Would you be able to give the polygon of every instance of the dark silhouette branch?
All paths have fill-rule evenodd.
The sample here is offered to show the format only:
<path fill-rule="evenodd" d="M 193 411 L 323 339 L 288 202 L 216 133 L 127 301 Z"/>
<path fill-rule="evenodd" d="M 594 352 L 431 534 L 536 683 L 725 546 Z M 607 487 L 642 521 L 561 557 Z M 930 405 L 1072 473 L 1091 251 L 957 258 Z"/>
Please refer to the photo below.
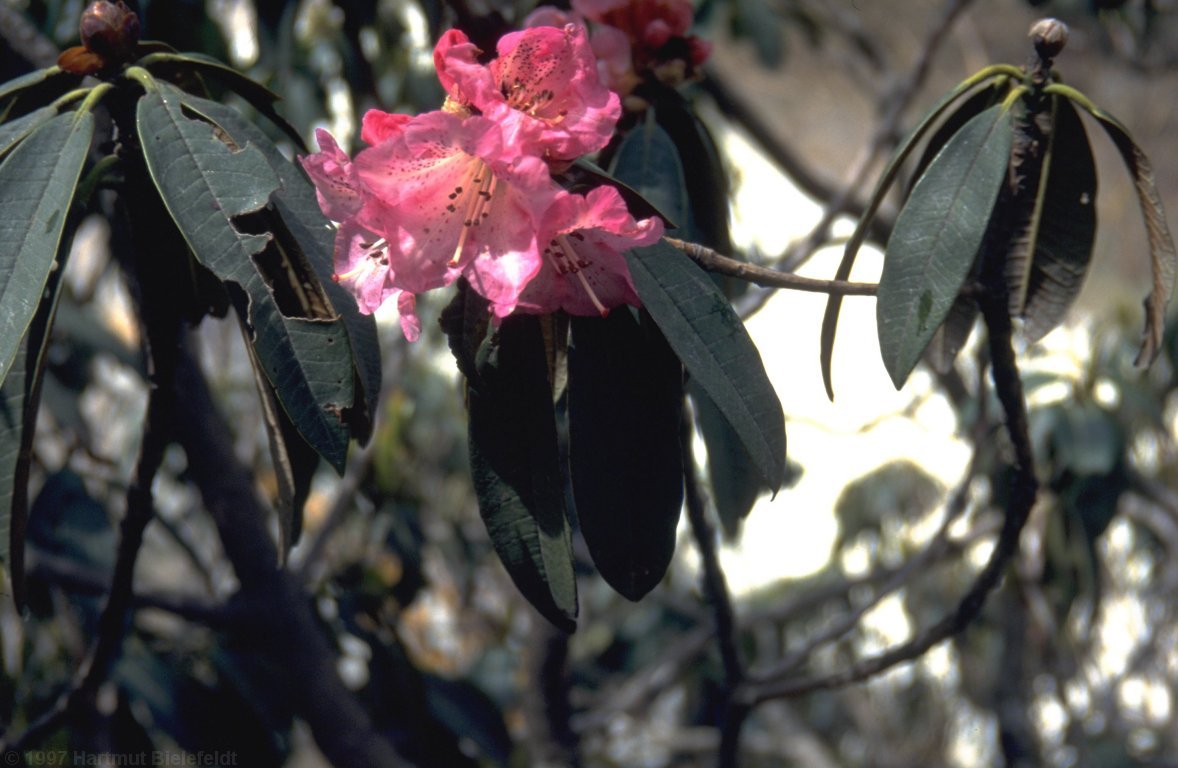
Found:
<path fill-rule="evenodd" d="M 795 696 L 817 690 L 840 687 L 865 680 L 900 664 L 917 658 L 942 641 L 964 630 L 979 613 L 987 596 L 999 582 L 1006 567 L 1017 551 L 1020 535 L 1035 501 L 1038 489 L 1030 440 L 1022 385 L 1012 343 L 1012 329 L 1004 291 L 996 290 L 981 298 L 980 303 L 989 333 L 992 379 L 1005 415 L 1006 427 L 1014 453 L 1014 473 L 1009 500 L 999 535 L 989 559 L 959 603 L 955 611 L 922 631 L 909 641 L 875 656 L 869 657 L 834 673 L 805 677 L 785 677 L 748 684 L 740 693 L 743 701 L 752 706 L 771 699 Z"/>
<path fill-rule="evenodd" d="M 177 377 L 177 394 L 186 405 L 186 418 L 177 423 L 177 439 L 188 456 L 188 475 L 200 490 L 205 506 L 217 528 L 225 552 L 242 587 L 234 599 L 245 622 L 237 635 L 241 641 L 273 661 L 276 667 L 293 671 L 282 694 L 288 698 L 298 716 L 308 724 L 322 752 L 332 764 L 342 766 L 389 766 L 402 764 L 388 743 L 376 733 L 368 713 L 339 678 L 334 655 L 307 596 L 288 574 L 278 569 L 278 550 L 267 528 L 268 511 L 256 496 L 251 472 L 235 458 L 229 426 L 217 409 L 198 365 L 186 348 L 180 359 Z"/>
<path fill-rule="evenodd" d="M 681 438 L 685 483 L 684 501 L 693 537 L 700 552 L 703 588 L 712 608 L 716 640 L 724 672 L 724 690 L 722 694 L 722 715 L 719 752 L 716 764 L 722 768 L 733 768 L 737 765 L 740 732 L 749 708 L 735 700 L 734 695 L 744 681 L 745 673 L 738 647 L 735 613 L 716 545 L 716 533 L 706 514 L 706 505 L 694 471 L 695 464 L 692 449 L 694 430 L 690 411 L 685 406 Z"/>

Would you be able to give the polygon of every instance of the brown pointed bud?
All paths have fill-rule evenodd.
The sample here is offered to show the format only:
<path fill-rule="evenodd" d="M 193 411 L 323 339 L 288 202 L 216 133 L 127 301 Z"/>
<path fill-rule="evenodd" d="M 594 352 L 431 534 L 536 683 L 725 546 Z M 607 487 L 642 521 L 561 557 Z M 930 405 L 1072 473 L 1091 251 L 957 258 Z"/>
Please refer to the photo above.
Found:
<path fill-rule="evenodd" d="M 1058 55 L 1066 45 L 1069 34 L 1069 27 L 1063 22 L 1054 18 L 1046 18 L 1033 23 L 1029 33 L 1038 55 L 1043 59 L 1051 59 Z"/>
<path fill-rule="evenodd" d="M 116 63 L 130 60 L 138 44 L 140 33 L 140 25 L 138 17 L 122 0 L 97 0 L 90 4 L 82 14 L 80 25 L 80 35 L 83 45 L 89 50 L 103 57 L 109 63 Z"/>

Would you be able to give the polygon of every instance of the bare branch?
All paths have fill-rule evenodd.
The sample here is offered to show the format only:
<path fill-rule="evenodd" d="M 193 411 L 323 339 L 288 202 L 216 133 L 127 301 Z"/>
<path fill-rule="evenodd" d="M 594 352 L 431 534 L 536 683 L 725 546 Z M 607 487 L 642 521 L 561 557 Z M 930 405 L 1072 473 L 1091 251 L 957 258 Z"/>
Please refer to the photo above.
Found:
<path fill-rule="evenodd" d="M 838 295 L 875 296 L 877 286 L 873 283 L 859 283 L 813 279 L 732 259 L 702 245 L 664 236 L 664 241 L 685 253 L 704 269 L 740 279 L 762 286 Z"/>

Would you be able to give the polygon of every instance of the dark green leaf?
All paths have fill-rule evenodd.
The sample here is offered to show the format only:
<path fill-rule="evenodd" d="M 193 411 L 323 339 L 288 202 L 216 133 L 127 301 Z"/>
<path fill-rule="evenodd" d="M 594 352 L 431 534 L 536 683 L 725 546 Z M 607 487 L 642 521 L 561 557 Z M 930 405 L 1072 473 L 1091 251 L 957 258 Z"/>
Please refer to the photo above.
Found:
<path fill-rule="evenodd" d="M 496 765 L 505 766 L 510 763 L 513 743 L 499 707 L 493 699 L 475 685 L 465 680 L 453 680 L 426 673 L 423 677 L 425 688 L 425 697 L 430 713 L 454 735 L 473 741 L 484 755 Z"/>
<path fill-rule="evenodd" d="M 1059 323 L 1079 292 L 1092 254 L 1096 227 L 1095 199 L 1097 188 L 1096 168 L 1087 137 L 1078 115 L 1067 99 L 1055 97 L 1054 118 L 1042 166 L 1040 181 L 1029 220 L 1017 239 L 1008 258 L 1008 283 L 1012 315 L 1024 318 L 1023 332 L 1028 341 L 1037 341 Z"/>
<path fill-rule="evenodd" d="M 334 240 L 333 232 L 318 205 L 314 188 L 302 170 L 288 161 L 259 128 L 230 106 L 178 92 L 184 106 L 215 125 L 240 146 L 251 143 L 262 152 L 280 181 L 280 188 L 270 197 L 283 224 L 276 233 L 280 239 L 288 234 L 292 241 L 288 250 L 301 252 L 311 266 L 333 309 L 340 314 L 346 327 L 363 400 L 355 404 L 348 418 L 354 437 L 363 445 L 371 434 L 372 419 L 381 389 L 381 365 L 379 343 L 373 316 L 360 313 L 352 296 L 332 279 Z"/>
<path fill-rule="evenodd" d="M 653 114 L 648 114 L 646 120 L 626 134 L 612 162 L 611 171 L 619 180 L 633 189 L 681 227 L 686 228 L 690 210 L 683 170 L 676 147 L 667 134 L 655 121 Z"/>
<path fill-rule="evenodd" d="M 604 579 L 622 595 L 636 602 L 661 581 L 672 559 L 683 496 L 683 469 L 680 446 L 683 391 L 681 364 L 648 315 L 637 321 L 628 307 L 620 307 L 606 317 L 572 317 L 572 340 L 568 360 L 569 388 L 569 460 L 577 518 L 594 563 Z"/>
<path fill-rule="evenodd" d="M 736 433 L 713 402 L 693 381 L 690 388 L 695 407 L 698 426 L 707 450 L 708 476 L 719 520 L 725 536 L 733 540 L 739 532 L 741 522 L 747 517 L 760 494 L 768 488 Z"/>
<path fill-rule="evenodd" d="M 153 53 L 141 59 L 138 64 L 155 74 L 167 78 L 193 74 L 210 76 L 222 82 L 278 126 L 294 143 L 299 150 L 306 150 L 299 132 L 275 111 L 274 105 L 281 97 L 263 85 L 214 58 L 197 53 Z"/>
<path fill-rule="evenodd" d="M 44 288 L 58 251 L 76 186 L 93 136 L 94 120 L 92 113 L 61 114 L 42 125 L 13 151 L 0 166 L 0 384 L 4 381 L 19 344 L 41 300 Z"/>
<path fill-rule="evenodd" d="M 570 531 L 566 515 L 552 392 L 549 381 L 547 359 L 539 318 L 527 315 L 508 316 L 480 356 L 479 377 L 468 388 L 470 461 L 475 491 L 492 544 L 521 593 L 554 625 L 570 633 L 575 627 L 577 599 Z"/>
<path fill-rule="evenodd" d="M 941 150 L 917 183 L 900 214 L 888 244 L 877 297 L 877 321 L 880 347 L 884 362 L 895 386 L 900 388 L 951 309 L 979 251 L 1009 162 L 1012 139 L 1011 112 L 1002 105 L 995 105 L 969 121 Z"/>
<path fill-rule="evenodd" d="M 666 222 L 667 227 L 672 228 L 676 226 L 675 222 L 666 211 L 660 210 L 633 188 L 591 162 L 580 157 L 557 179 L 571 192 L 583 194 L 597 186 L 606 185 L 614 187 L 622 197 L 631 215 L 638 219 L 658 216 Z"/>
<path fill-rule="evenodd" d="M 0 104 L 9 99 L 18 99 L 32 91 L 46 88 L 48 94 L 59 94 L 80 81 L 81 77 L 75 74 L 65 72 L 56 66 L 52 66 L 47 68 L 34 71 L 4 83 L 0 85 Z M 0 110 L 0 120 L 8 115 L 8 108 L 12 106 L 12 100 Z M 49 96 L 42 103 L 52 100 Z"/>
<path fill-rule="evenodd" d="M 1168 227 L 1164 209 L 1150 161 L 1120 121 L 1095 105 L 1082 94 L 1066 86 L 1055 84 L 1046 87 L 1045 92 L 1064 96 L 1096 118 L 1116 146 L 1134 181 L 1134 187 L 1145 222 L 1150 251 L 1152 282 L 1151 290 L 1145 299 L 1146 319 L 1144 339 L 1136 361 L 1138 365 L 1149 365 L 1161 351 L 1165 322 L 1165 310 L 1173 290 L 1178 258 L 1173 239 Z"/>
<path fill-rule="evenodd" d="M 228 285 L 237 285 L 240 290 L 230 292 L 264 372 L 275 388 L 287 412 L 306 440 L 338 471 L 343 471 L 348 435 L 343 419 L 354 402 L 354 379 L 352 357 L 342 320 L 330 312 L 319 285 L 284 284 L 282 264 L 291 258 L 271 232 L 245 232 L 259 227 L 246 216 L 261 211 L 281 182 L 257 146 L 231 147 L 210 123 L 185 117 L 176 91 L 162 88 L 148 92 L 139 100 L 137 121 L 148 168 L 172 217 L 199 262 Z M 302 291 L 314 294 L 311 305 L 288 294 Z"/>
<path fill-rule="evenodd" d="M 786 439 L 782 409 L 756 348 L 739 318 L 707 274 L 679 251 L 668 244 L 661 243 L 627 252 L 626 257 L 636 289 L 644 305 L 691 376 L 713 401 L 736 432 L 769 487 L 776 492 L 785 477 Z"/>
<path fill-rule="evenodd" d="M 943 114 L 961 97 L 980 85 L 988 83 L 1001 88 L 1006 82 L 1022 80 L 1023 74 L 1018 68 L 1008 65 L 993 65 L 976 73 L 960 83 L 928 112 L 898 147 L 878 180 L 864 212 L 846 245 L 834 279 L 848 280 L 859 250 L 868 234 L 870 224 L 905 161 L 921 139 Z M 820 362 L 824 384 L 829 398 L 834 398 L 831 371 L 833 348 L 842 296 L 831 294 L 822 321 L 820 341 Z"/>

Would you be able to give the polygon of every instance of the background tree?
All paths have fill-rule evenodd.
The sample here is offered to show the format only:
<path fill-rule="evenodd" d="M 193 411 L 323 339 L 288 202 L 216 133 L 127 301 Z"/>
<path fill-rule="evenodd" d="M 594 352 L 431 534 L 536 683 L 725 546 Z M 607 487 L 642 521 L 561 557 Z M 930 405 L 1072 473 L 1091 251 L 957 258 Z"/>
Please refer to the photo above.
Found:
<path fill-rule="evenodd" d="M 215 753 L 224 764 L 334 764 L 1109 765 L 1164 764 L 1176 751 L 1172 548 L 1178 545 L 1171 396 L 1176 349 L 1159 313 L 1174 277 L 1161 200 L 1174 200 L 1175 176 L 1164 147 L 1172 116 L 1174 18 L 1155 3 L 1087 4 L 948 1 L 884 9 L 845 4 L 713 2 L 700 5 L 690 32 L 671 3 L 640 3 L 662 27 L 595 3 L 575 4 L 600 29 L 629 32 L 626 64 L 609 84 L 622 95 L 617 137 L 588 164 L 552 170 L 573 193 L 604 185 L 622 189 L 636 219 L 659 214 L 678 226 L 662 244 L 626 256 L 644 311 L 615 310 L 608 319 L 513 314 L 496 331 L 472 286 L 422 295 L 422 338 L 410 345 L 392 323 L 373 324 L 331 278 L 332 237 L 293 158 L 323 124 L 348 149 L 369 106 L 418 114 L 444 99 L 428 54 L 444 29 L 459 27 L 487 53 L 533 9 L 510 3 L 142 3 L 143 36 L 170 46 L 136 46 L 128 15 L 90 16 L 58 72 L 46 70 L 76 38 L 79 2 L 5 6 L 0 141 L 5 248 L 0 306 L 16 309 L 4 338 L 3 499 L 12 533 L 0 693 L 6 763 L 161 750 Z M 798 277 L 806 262 L 827 264 L 843 216 L 862 217 L 847 253 L 866 241 L 888 246 L 878 305 L 887 371 L 922 404 L 948 402 L 969 457 L 958 478 L 933 477 L 900 447 L 867 477 L 848 477 L 835 510 L 800 510 L 781 489 L 769 515 L 836 515 L 840 531 L 825 568 L 734 596 L 727 586 L 718 537 L 736 542 L 758 496 L 830 458 L 778 445 L 778 399 L 726 298 L 748 319 L 773 296 L 872 294 L 875 285 Z M 751 138 L 794 184 L 823 205 L 812 228 L 775 255 L 737 247 L 729 230 L 730 175 L 749 171 L 726 160 L 730 131 Z M 883 331 L 922 307 L 920 282 L 936 270 L 900 268 L 916 218 L 974 231 L 974 244 L 924 256 L 961 262 L 915 334 Z M 1064 370 L 1052 339 L 1013 355 L 1010 322 L 1057 324 L 1087 271 L 1096 288 L 1078 299 L 1102 319 L 1057 334 L 1080 347 Z M 883 168 L 930 107 L 972 71 L 1029 58 L 1028 75 L 999 67 L 946 105 L 906 163 Z M 1041 35 L 1037 55 L 1023 33 L 1046 10 L 1073 25 L 1066 52 Z M 1145 373 L 1132 367 L 1141 320 L 1119 286 L 1150 290 Z M 973 192 L 979 176 L 993 179 L 982 207 L 943 206 L 948 184 Z M 1060 187 L 1089 196 L 1084 209 L 1059 215 Z M 1158 165 L 1152 170 L 1110 114 L 1118 114 Z M 1076 131 L 1064 101 L 1098 117 Z M 791 361 L 792 377 L 820 378 L 808 358 Z M 1099 177 L 1100 236 L 1087 226 Z M 869 194 L 893 170 L 899 195 Z M 1052 57 L 1070 85 L 1092 97 L 1051 84 Z M 790 339 L 757 337 L 765 359 Z M 928 338 L 945 355 L 916 365 Z M 917 300 L 889 298 L 889 280 Z M 818 337 L 821 310 L 800 333 Z"/>

